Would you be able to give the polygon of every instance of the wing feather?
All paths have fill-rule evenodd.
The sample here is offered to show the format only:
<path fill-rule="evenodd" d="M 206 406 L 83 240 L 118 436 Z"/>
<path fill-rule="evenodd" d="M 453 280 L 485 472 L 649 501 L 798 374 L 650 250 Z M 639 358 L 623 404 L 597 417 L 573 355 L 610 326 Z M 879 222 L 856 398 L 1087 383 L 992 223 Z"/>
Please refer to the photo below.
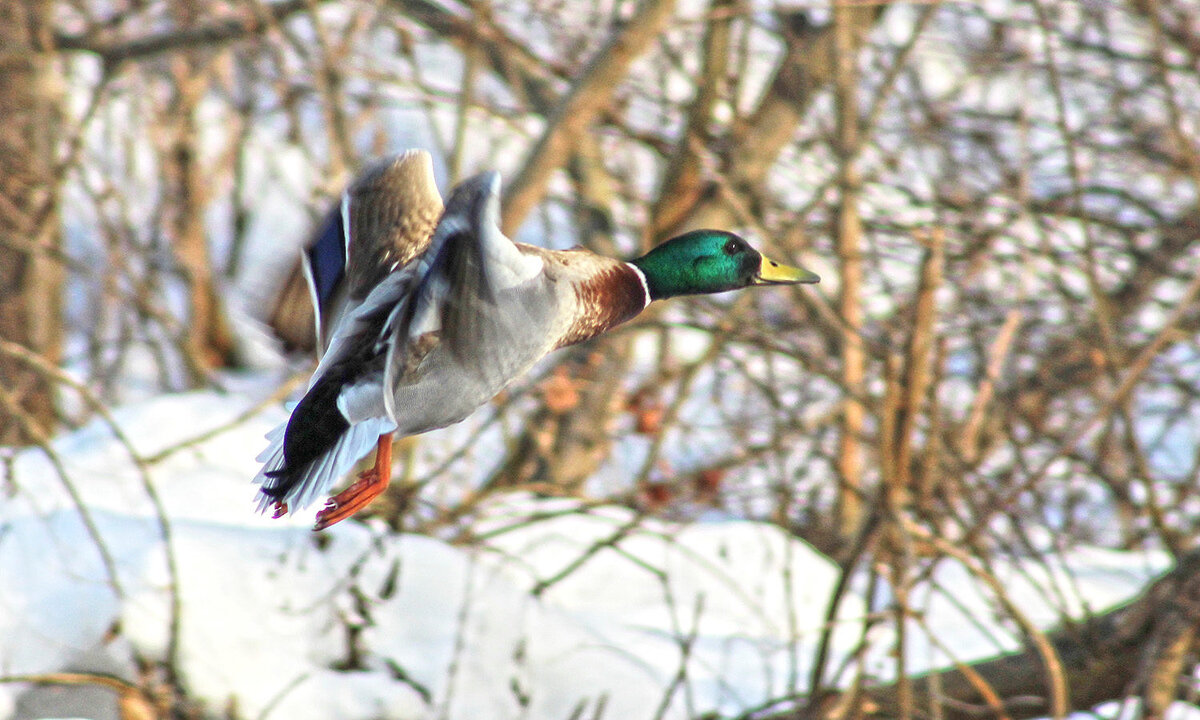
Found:
<path fill-rule="evenodd" d="M 339 203 L 328 212 L 301 257 L 301 268 L 310 290 L 319 351 L 327 347 L 335 330 L 349 310 L 365 299 L 382 280 L 394 271 L 403 268 L 426 250 L 443 207 L 434 177 L 431 156 L 425 151 L 411 150 L 365 169 L 341 196 Z"/>
<path fill-rule="evenodd" d="M 553 282 L 546 278 L 544 261 L 539 255 L 523 251 L 499 230 L 499 174 L 486 173 L 459 184 L 447 200 L 446 209 L 425 255 L 414 265 L 416 286 L 403 321 L 396 324 L 385 368 L 384 386 L 393 389 L 387 400 L 402 432 L 418 432 L 455 422 L 485 402 L 552 348 L 558 305 Z M 453 397 L 446 397 L 442 407 L 412 409 L 413 403 L 424 404 L 433 384 L 452 387 Z M 414 418 L 399 417 L 405 407 Z M 402 396 L 401 408 L 394 407 Z"/>

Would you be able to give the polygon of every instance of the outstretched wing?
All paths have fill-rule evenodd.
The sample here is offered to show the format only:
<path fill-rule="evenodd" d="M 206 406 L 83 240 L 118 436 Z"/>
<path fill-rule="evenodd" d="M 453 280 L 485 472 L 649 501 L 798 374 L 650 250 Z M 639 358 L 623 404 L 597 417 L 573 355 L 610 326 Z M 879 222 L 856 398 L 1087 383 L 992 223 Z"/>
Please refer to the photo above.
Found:
<path fill-rule="evenodd" d="M 300 259 L 300 272 L 293 271 L 271 314 L 271 325 L 290 347 L 316 348 L 320 354 L 327 348 L 335 328 L 349 309 L 364 301 L 376 285 L 391 272 L 408 264 L 427 248 L 443 207 L 433 174 L 431 155 L 422 150 L 411 150 L 367 168 L 355 180 L 321 222 Z M 312 306 L 302 306 L 295 286 L 302 275 L 307 281 Z M 315 334 L 301 329 L 304 316 L 309 317 Z"/>
<path fill-rule="evenodd" d="M 408 264 L 429 246 L 434 229 L 443 211 L 442 200 L 434 179 L 431 155 L 425 151 L 412 150 L 371 167 L 361 174 L 348 190 L 342 204 L 342 218 L 347 230 L 347 294 L 352 303 L 362 302 L 385 276 Z"/>
<path fill-rule="evenodd" d="M 427 252 L 414 264 L 418 280 L 410 305 L 392 327 L 396 334 L 386 365 L 385 385 L 394 391 L 388 395 L 389 413 L 405 431 L 413 405 L 420 407 L 418 425 L 438 426 L 456 421 L 484 403 L 553 347 L 558 305 L 553 282 L 546 277 L 543 257 L 514 245 L 498 228 L 500 176 L 492 171 L 465 181 L 453 190 Z M 442 408 L 426 408 L 439 391 L 443 394 Z M 404 399 L 398 408 L 396 398 Z"/>

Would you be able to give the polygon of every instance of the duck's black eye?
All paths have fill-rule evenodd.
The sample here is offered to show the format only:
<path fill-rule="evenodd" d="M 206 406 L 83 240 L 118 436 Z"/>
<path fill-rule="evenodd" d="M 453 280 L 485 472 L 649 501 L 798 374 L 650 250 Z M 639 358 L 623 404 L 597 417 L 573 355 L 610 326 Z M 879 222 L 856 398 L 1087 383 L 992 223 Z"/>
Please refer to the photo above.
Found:
<path fill-rule="evenodd" d="M 723 249 L 726 254 L 732 256 L 744 252 L 747 246 L 739 237 L 730 237 L 727 241 Z"/>

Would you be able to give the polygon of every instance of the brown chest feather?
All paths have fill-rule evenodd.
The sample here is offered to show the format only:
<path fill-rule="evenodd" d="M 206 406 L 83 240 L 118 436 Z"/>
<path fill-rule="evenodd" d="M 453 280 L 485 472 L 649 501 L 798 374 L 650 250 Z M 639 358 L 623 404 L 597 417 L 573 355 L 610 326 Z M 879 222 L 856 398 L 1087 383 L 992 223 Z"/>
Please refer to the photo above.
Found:
<path fill-rule="evenodd" d="M 623 263 L 612 266 L 574 285 L 577 302 L 577 314 L 573 323 L 556 347 L 562 347 L 589 339 L 637 316 L 646 307 L 646 292 L 637 271 Z"/>

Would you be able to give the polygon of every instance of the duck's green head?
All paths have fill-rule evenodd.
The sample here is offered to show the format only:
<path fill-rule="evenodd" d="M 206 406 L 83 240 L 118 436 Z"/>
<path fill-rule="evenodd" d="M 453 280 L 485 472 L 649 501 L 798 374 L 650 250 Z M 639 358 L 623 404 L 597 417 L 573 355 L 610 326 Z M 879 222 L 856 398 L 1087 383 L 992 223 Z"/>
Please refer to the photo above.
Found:
<path fill-rule="evenodd" d="M 809 271 L 780 264 L 763 256 L 738 235 L 725 231 L 704 229 L 689 232 L 666 241 L 645 255 L 630 262 L 641 270 L 646 278 L 652 300 L 684 295 L 715 293 L 757 285 L 811 283 L 819 282 L 819 276 Z"/>

